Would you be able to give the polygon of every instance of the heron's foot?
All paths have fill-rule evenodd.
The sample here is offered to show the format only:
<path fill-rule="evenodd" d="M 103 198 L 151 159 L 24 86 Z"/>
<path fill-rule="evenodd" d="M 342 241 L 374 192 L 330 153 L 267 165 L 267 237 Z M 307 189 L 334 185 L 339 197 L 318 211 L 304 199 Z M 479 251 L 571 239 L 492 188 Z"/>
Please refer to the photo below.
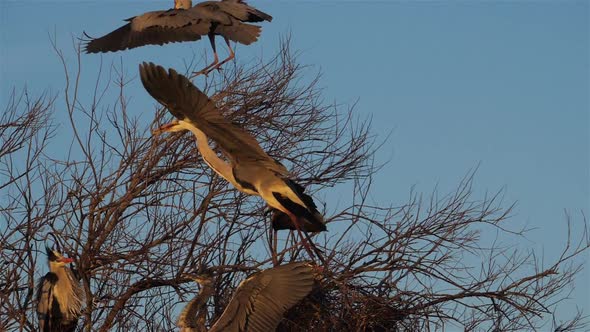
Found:
<path fill-rule="evenodd" d="M 211 67 L 213 68 L 205 69 L 201 70 L 197 72 L 193 72 L 192 76 L 190 77 L 191 79 L 196 77 L 200 75 L 204 75 L 204 76 L 208 77 L 210 73 L 214 70 L 216 70 L 219 72 L 220 72 L 224 69 L 220 67 Z"/>
<path fill-rule="evenodd" d="M 302 244 L 305 249 L 312 260 L 315 262 L 315 261 L 314 257 L 318 259 L 324 267 L 326 264 L 325 260 L 323 256 L 323 252 L 312 243 L 310 238 L 309 238 L 306 233 L 307 240 L 304 237 L 300 238 L 302 239 Z"/>
<path fill-rule="evenodd" d="M 274 250 L 272 250 L 271 253 L 271 258 L 273 266 L 279 266 L 279 262 L 276 251 Z"/>
<path fill-rule="evenodd" d="M 191 76 L 190 75 L 190 79 L 194 78 L 200 75 L 206 75 L 204 76 L 208 77 L 209 71 L 200 70 L 200 71 L 193 72 Z"/>
<path fill-rule="evenodd" d="M 314 264 L 310 264 L 312 269 L 316 275 L 320 276 L 323 275 L 326 269 L 325 266 L 316 265 Z"/>

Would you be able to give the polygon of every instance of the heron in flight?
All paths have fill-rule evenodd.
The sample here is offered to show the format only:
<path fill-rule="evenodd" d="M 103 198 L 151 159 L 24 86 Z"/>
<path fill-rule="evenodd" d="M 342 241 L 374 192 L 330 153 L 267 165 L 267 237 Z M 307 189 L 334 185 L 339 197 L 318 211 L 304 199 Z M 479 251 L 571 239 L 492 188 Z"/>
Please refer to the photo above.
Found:
<path fill-rule="evenodd" d="M 314 273 L 311 265 L 304 262 L 295 262 L 265 270 L 252 275 L 240 283 L 229 303 L 219 318 L 212 326 L 209 332 L 219 331 L 236 332 L 242 331 L 259 332 L 275 331 L 285 312 L 295 305 L 311 292 L 314 281 Z M 198 332 L 205 331 L 207 299 L 214 294 L 212 277 L 209 272 L 201 275 L 189 276 L 201 286 L 201 292 L 191 301 L 187 304 L 179 317 L 177 325 L 181 328 L 181 332 Z"/>
<path fill-rule="evenodd" d="M 208 143 L 208 137 L 200 130 L 197 127 L 190 125 L 183 121 L 175 121 L 153 131 L 153 134 L 158 135 L 164 132 L 175 132 L 187 130 L 191 131 L 195 135 L 197 148 L 203 157 L 203 159 L 210 168 L 240 191 L 250 195 L 260 196 L 259 193 L 246 182 L 238 182 L 234 176 L 232 166 L 218 156 Z M 275 231 L 287 229 L 294 230 L 298 230 L 287 214 L 275 208 L 271 208 L 272 216 L 272 226 Z M 323 218 L 319 212 L 313 212 L 319 215 L 310 221 L 304 218 L 302 219 L 300 224 L 301 230 L 308 232 L 318 232 L 327 230 Z M 305 196 L 310 197 L 303 193 L 304 188 L 296 183 L 293 183 Z M 317 209 L 314 203 L 313 208 Z M 319 219 L 319 223 L 314 220 Z"/>
<path fill-rule="evenodd" d="M 304 188 L 289 178 L 289 173 L 283 165 L 266 154 L 257 141 L 249 132 L 225 118 L 211 100 L 185 77 L 172 69 L 167 72 L 163 67 L 150 63 L 142 63 L 140 67 L 140 75 L 143 85 L 150 95 L 167 108 L 178 119 L 159 128 L 155 133 L 190 130 L 196 136 L 198 149 L 208 164 L 213 170 L 231 183 L 239 190 L 248 194 L 261 196 L 269 206 L 285 214 L 285 219 L 278 215 L 275 219 L 284 223 L 285 228 L 293 227 L 298 231 L 326 231 L 325 222 L 312 198 L 304 192 Z M 229 163 L 219 158 L 209 145 L 208 138 L 214 140 L 228 158 Z M 290 223 L 283 222 L 288 217 Z"/>
<path fill-rule="evenodd" d="M 175 0 L 173 9 L 149 12 L 127 19 L 129 23 L 100 38 L 90 38 L 85 48 L 86 53 L 94 53 L 124 50 L 150 44 L 161 45 L 172 42 L 194 41 L 199 40 L 202 36 L 207 35 L 214 51 L 214 62 L 195 74 L 207 74 L 211 71 L 218 68 L 235 57 L 235 53 L 230 44 L 230 40 L 246 45 L 253 43 L 257 40 L 261 32 L 261 26 L 244 23 L 251 22 L 272 21 L 271 16 L 248 5 L 242 0 L 209 1 L 198 3 L 193 8 L 191 0 Z M 219 63 L 215 42 L 215 35 L 223 36 L 229 50 L 229 56 Z"/>
<path fill-rule="evenodd" d="M 39 331 L 47 332 L 68 331 L 75 331 L 77 326 L 78 318 L 81 316 L 83 299 L 82 296 L 83 292 L 78 280 L 74 275 L 71 269 L 65 265 L 74 261 L 73 259 L 64 257 L 59 251 L 46 247 L 50 271 L 43 277 L 39 281 L 37 292 L 37 311 L 39 323 Z"/>

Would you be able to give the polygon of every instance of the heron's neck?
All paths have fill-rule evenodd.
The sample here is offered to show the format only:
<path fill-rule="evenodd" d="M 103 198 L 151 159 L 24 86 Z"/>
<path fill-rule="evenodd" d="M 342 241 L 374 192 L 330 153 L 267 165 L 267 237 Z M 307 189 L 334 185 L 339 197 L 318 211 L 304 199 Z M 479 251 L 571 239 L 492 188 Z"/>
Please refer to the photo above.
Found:
<path fill-rule="evenodd" d="M 78 281 L 68 267 L 62 266 L 50 267 L 51 272 L 55 273 L 57 277 L 57 281 L 54 288 L 54 295 L 60 304 L 60 308 L 65 308 L 68 310 L 64 310 L 65 318 L 68 319 L 72 319 L 76 318 L 81 314 L 82 300 L 82 290 Z"/>
<path fill-rule="evenodd" d="M 236 181 L 233 175 L 232 168 L 230 164 L 218 157 L 216 152 L 209 146 L 208 138 L 205 133 L 200 130 L 192 125 L 186 124 L 185 123 L 184 127 L 191 131 L 195 135 L 196 139 L 196 144 L 198 149 L 206 163 L 219 175 L 231 183 L 236 187 Z"/>
<path fill-rule="evenodd" d="M 194 299 L 190 301 L 181 314 L 179 320 L 179 326 L 182 327 L 192 328 L 193 331 L 205 331 L 205 327 L 207 310 L 207 302 L 208 298 L 214 294 L 214 288 L 210 285 L 203 285 L 201 291 Z"/>

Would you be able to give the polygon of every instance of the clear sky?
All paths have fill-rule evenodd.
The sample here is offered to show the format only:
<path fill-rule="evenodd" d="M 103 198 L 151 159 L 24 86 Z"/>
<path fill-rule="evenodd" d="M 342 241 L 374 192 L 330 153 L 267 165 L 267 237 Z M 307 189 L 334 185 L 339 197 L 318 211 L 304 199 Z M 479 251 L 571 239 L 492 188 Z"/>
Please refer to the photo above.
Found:
<path fill-rule="evenodd" d="M 301 51 L 300 62 L 316 66 L 324 74 L 321 81 L 327 102 L 351 103 L 359 99 L 356 111 L 360 116 L 372 116 L 374 133 L 383 138 L 391 131 L 392 137 L 379 153 L 380 161 L 390 160 L 374 182 L 373 199 L 379 203 L 398 205 L 405 201 L 412 186 L 428 195 L 437 184 L 440 192 L 449 192 L 469 170 L 479 165 L 474 187 L 478 196 L 504 188 L 506 206 L 518 200 L 513 219 L 516 225 L 526 225 L 536 228 L 521 245 L 539 250 L 548 263 L 562 248 L 565 237 L 565 210 L 577 221 L 590 212 L 590 106 L 589 1 L 584 1 L 422 2 L 366 1 L 249 1 L 253 5 L 275 16 L 272 23 L 265 23 L 260 41 L 248 47 L 238 46 L 237 59 L 242 62 L 259 55 L 272 54 L 280 37 L 291 32 L 295 50 Z M 71 56 L 71 36 L 79 36 L 83 30 L 93 36 L 100 36 L 121 25 L 121 20 L 147 11 L 168 8 L 173 0 L 127 1 L 52 1 L 2 0 L 0 4 L 0 110 L 4 107 L 9 90 L 27 85 L 32 92 L 59 91 L 64 85 L 62 68 L 50 46 L 48 34 L 56 32 L 60 46 Z M 139 62 L 146 60 L 184 70 L 183 59 L 210 49 L 206 40 L 195 43 L 176 44 L 163 47 L 152 46 L 102 56 L 105 63 L 122 61 L 133 76 Z M 590 275 L 588 266 L 576 281 L 572 304 L 561 308 L 571 313 L 574 304 L 590 313 Z M 153 103 L 136 79 L 128 89 L 138 112 L 152 108 Z M 83 56 L 86 73 L 82 81 L 93 82 L 91 69 L 99 63 L 100 55 Z M 339 193 L 321 192 L 328 204 L 344 199 Z M 64 114 L 56 113 L 56 122 L 65 122 Z"/>

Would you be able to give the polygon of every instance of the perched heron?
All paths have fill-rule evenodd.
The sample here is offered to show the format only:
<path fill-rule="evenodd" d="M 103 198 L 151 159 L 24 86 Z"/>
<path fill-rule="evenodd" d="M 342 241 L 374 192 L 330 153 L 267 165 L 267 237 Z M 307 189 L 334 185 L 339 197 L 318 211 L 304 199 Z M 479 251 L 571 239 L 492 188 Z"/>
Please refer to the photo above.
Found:
<path fill-rule="evenodd" d="M 251 22 L 272 21 L 271 16 L 248 5 L 241 0 L 208 1 L 196 4 L 193 8 L 191 0 L 175 0 L 173 9 L 149 12 L 127 19 L 129 23 L 100 38 L 90 38 L 85 49 L 86 53 L 94 53 L 124 50 L 150 44 L 160 45 L 172 42 L 194 41 L 199 40 L 202 36 L 207 35 L 214 51 L 214 62 L 195 74 L 206 74 L 234 58 L 235 54 L 230 44 L 230 40 L 248 45 L 256 41 L 260 34 L 262 27 L 242 22 Z M 223 36 L 229 50 L 229 56 L 219 63 L 215 42 L 215 35 Z"/>
<path fill-rule="evenodd" d="M 295 262 L 265 270 L 252 275 L 240 283 L 228 305 L 209 331 L 226 331 L 230 332 L 247 331 L 274 331 L 279 324 L 285 312 L 299 302 L 311 292 L 314 281 L 314 273 L 311 265 L 304 262 Z M 185 307 L 180 316 L 177 325 L 181 328 L 181 332 L 197 332 L 206 331 L 205 327 L 207 300 L 214 292 L 211 274 L 203 274 L 191 277 L 201 286 L 201 292 Z"/>
<path fill-rule="evenodd" d="M 39 323 L 39 330 L 44 332 L 55 331 L 75 331 L 77 326 L 77 322 L 81 314 L 83 300 L 82 289 L 77 279 L 66 264 L 71 263 L 73 259 L 64 257 L 56 250 L 46 247 L 50 272 L 40 279 L 37 291 L 37 311 Z"/>
<path fill-rule="evenodd" d="M 283 165 L 267 155 L 253 136 L 244 129 L 226 119 L 212 101 L 186 78 L 172 69 L 167 72 L 163 67 L 150 63 L 143 63 L 140 67 L 140 74 L 143 85 L 150 95 L 167 108 L 178 120 L 170 123 L 159 128 L 155 133 L 190 130 L 196 136 L 198 148 L 205 160 L 214 171 L 226 179 L 240 190 L 248 194 L 261 196 L 269 206 L 284 213 L 288 217 L 275 216 L 278 224 L 274 227 L 294 228 L 299 231 L 321 231 L 326 230 L 325 222 L 312 198 L 304 192 L 304 188 L 289 178 L 289 173 Z M 228 158 L 230 163 L 221 160 L 209 145 L 208 137 L 215 141 Z M 288 218 L 290 223 L 284 221 Z"/>

